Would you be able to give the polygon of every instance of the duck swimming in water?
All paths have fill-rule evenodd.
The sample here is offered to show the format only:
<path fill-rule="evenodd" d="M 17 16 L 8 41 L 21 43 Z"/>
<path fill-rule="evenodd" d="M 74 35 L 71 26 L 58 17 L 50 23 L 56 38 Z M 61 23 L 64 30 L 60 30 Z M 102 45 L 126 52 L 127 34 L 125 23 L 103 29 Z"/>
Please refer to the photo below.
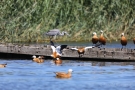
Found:
<path fill-rule="evenodd" d="M 55 73 L 57 78 L 70 78 L 72 75 L 72 71 L 74 70 L 70 69 L 69 69 L 67 73 L 63 72 L 53 72 Z"/>
<path fill-rule="evenodd" d="M 0 68 L 3 68 L 7 66 L 7 64 L 0 64 Z"/>

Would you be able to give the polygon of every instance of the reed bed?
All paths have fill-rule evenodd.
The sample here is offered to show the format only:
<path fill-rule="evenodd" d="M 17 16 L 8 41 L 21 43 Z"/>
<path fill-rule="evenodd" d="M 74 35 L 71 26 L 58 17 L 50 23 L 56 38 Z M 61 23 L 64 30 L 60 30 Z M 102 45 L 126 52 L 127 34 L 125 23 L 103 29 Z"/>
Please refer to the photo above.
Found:
<path fill-rule="evenodd" d="M 123 31 L 130 41 L 135 35 L 135 4 L 133 0 L 0 0 L 0 41 L 3 42 L 44 42 L 48 40 L 48 38 L 42 34 L 44 33 L 51 29 L 57 28 L 61 30 L 65 30 L 71 34 L 71 38 L 66 36 L 63 38 L 59 38 L 60 41 L 91 41 L 92 34 L 93 32 L 97 32 L 98 36 L 100 34 L 100 30 L 103 30 L 108 41 L 117 40 L 119 40 L 120 36 L 120 35 Z"/>

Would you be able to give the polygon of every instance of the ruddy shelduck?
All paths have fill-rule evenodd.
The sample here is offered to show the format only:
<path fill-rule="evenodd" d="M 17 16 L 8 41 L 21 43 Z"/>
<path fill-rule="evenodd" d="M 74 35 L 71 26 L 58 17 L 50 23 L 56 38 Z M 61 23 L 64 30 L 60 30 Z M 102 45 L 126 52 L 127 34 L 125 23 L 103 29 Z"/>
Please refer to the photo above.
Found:
<path fill-rule="evenodd" d="M 96 32 L 93 32 L 92 42 L 95 46 L 97 44 L 99 40 L 97 36 Z"/>
<path fill-rule="evenodd" d="M 40 59 L 36 62 L 39 63 L 43 63 L 44 61 L 43 57 L 44 58 L 43 56 L 39 56 L 38 58 Z"/>
<path fill-rule="evenodd" d="M 106 45 L 106 39 L 103 34 L 103 33 L 102 29 L 101 32 L 100 30 L 101 34 L 99 38 L 99 42 L 101 45 L 102 47 L 102 45 Z"/>
<path fill-rule="evenodd" d="M 6 67 L 7 64 L 0 64 L 0 68 L 2 68 Z"/>
<path fill-rule="evenodd" d="M 73 70 L 71 69 L 69 69 L 67 73 L 63 72 L 53 72 L 55 73 L 57 78 L 70 78 L 72 75 L 71 74 Z"/>
<path fill-rule="evenodd" d="M 57 65 L 62 64 L 62 60 L 60 58 L 56 58 L 54 61 L 55 64 Z"/>
<path fill-rule="evenodd" d="M 31 56 L 33 57 L 33 61 L 39 63 L 43 63 L 44 62 L 43 58 L 45 58 L 43 56 L 39 56 L 38 58 L 34 55 L 35 56 Z"/>
<path fill-rule="evenodd" d="M 66 45 L 62 45 L 55 47 L 56 46 L 51 45 L 52 52 L 53 52 L 51 56 L 52 57 L 55 59 L 58 58 L 60 58 L 62 54 L 62 50 L 68 46 Z"/>
<path fill-rule="evenodd" d="M 87 46 L 89 47 L 85 47 L 75 48 L 71 48 L 71 50 L 76 50 L 78 53 L 80 58 L 81 57 L 83 56 L 81 55 L 85 55 L 84 54 L 86 50 L 86 49 L 93 48 L 92 46 Z"/>
<path fill-rule="evenodd" d="M 121 41 L 122 49 L 124 45 L 126 48 L 127 43 L 127 40 L 125 36 L 124 37 L 124 33 L 122 33 L 121 36 Z"/>

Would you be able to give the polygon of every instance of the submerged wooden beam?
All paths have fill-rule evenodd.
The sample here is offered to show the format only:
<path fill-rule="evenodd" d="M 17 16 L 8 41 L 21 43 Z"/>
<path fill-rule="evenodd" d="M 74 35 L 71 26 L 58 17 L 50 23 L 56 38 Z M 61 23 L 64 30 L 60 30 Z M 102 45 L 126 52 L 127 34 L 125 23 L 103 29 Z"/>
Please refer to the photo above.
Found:
<path fill-rule="evenodd" d="M 98 59 L 107 60 L 105 61 L 113 60 L 115 61 L 120 60 L 135 61 L 135 49 L 131 49 L 125 48 L 124 49 L 118 48 L 101 48 L 96 47 L 88 49 L 87 49 L 82 57 L 80 57 L 80 58 L 87 59 L 85 58 L 89 59 L 100 60 Z M 29 55 L 39 55 L 50 56 L 52 54 L 52 50 L 50 46 L 51 45 L 27 45 L 11 44 L 0 44 L 0 53 L 10 53 L 20 55 L 18 54 Z M 69 46 L 65 49 L 63 49 L 63 53 L 62 58 L 79 58 L 79 54 L 78 53 L 77 51 L 69 49 L 76 46 Z M 75 47 L 80 47 L 78 46 L 77 46 Z"/>

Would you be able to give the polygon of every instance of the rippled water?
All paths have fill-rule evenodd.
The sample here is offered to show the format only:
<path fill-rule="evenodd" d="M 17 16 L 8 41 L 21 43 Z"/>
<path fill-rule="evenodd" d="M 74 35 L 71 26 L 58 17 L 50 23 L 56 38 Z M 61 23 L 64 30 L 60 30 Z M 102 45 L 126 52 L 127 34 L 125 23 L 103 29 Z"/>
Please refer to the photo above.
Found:
<path fill-rule="evenodd" d="M 5 68 L 0 68 L 0 90 L 134 90 L 135 88 L 135 62 L 99 62 L 89 61 L 69 60 L 63 60 L 63 64 L 58 66 L 53 63 L 52 60 L 45 60 L 45 62 L 41 64 L 36 63 L 31 60 L 6 60 L 0 59 L 0 64 L 3 63 L 7 63 L 7 67 Z M 54 72 L 59 71 L 67 72 L 69 68 L 73 69 L 72 77 L 69 79 L 60 79 L 56 78 Z"/>

